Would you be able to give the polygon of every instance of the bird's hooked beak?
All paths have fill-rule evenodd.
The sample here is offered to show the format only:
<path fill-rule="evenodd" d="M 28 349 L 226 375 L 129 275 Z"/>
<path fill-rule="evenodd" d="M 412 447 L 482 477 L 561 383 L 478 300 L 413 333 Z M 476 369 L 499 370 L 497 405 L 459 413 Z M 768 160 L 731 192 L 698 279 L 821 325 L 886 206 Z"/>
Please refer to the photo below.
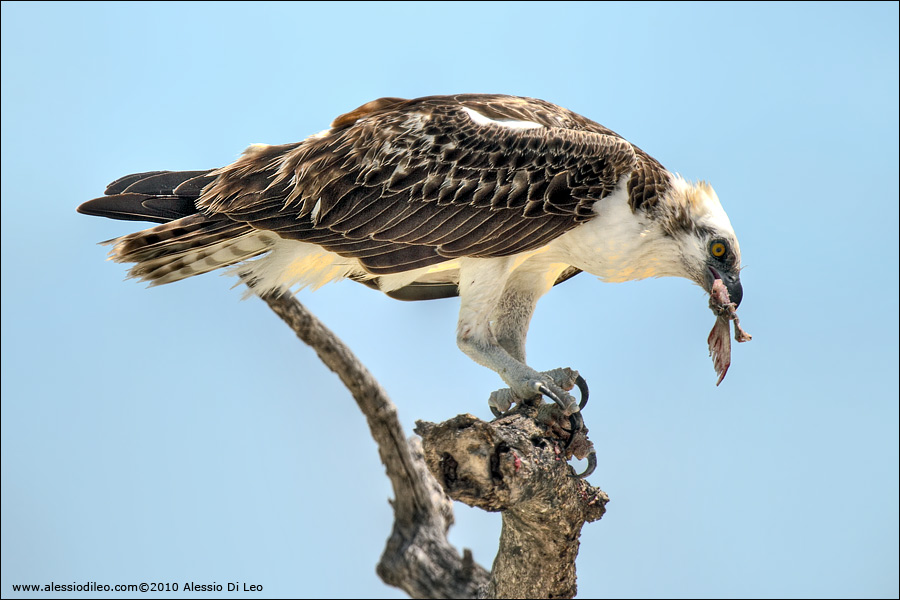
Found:
<path fill-rule="evenodd" d="M 736 307 L 740 305 L 743 294 L 742 286 L 740 281 L 739 272 L 725 271 L 720 271 L 711 266 L 708 266 L 706 288 L 708 292 L 711 292 L 713 283 L 716 279 L 721 279 L 728 292 L 730 301 L 734 303 Z"/>

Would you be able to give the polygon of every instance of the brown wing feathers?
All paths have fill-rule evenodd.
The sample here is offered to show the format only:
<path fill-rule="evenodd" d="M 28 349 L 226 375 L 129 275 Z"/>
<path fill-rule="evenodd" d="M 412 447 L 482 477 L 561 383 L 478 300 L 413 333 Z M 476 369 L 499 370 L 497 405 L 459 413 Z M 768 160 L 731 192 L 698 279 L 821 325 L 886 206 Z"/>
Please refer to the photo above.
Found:
<path fill-rule="evenodd" d="M 112 218 L 169 223 L 119 240 L 119 260 L 155 260 L 169 252 L 184 254 L 208 246 L 219 260 L 230 240 L 269 230 L 284 238 L 313 243 L 343 256 L 356 258 L 373 274 L 396 273 L 462 256 L 504 256 L 537 248 L 593 216 L 592 204 L 609 193 L 646 156 L 613 132 L 581 116 L 540 100 L 484 95 L 407 99 L 387 98 L 374 101 L 334 120 L 332 130 L 298 143 L 279 146 L 252 146 L 236 163 L 215 171 L 141 173 L 121 178 L 106 188 L 107 196 L 83 204 L 78 211 Z M 241 248 L 260 254 L 265 244 L 234 246 L 235 257 Z M 653 190 L 635 190 L 641 201 L 652 201 Z M 477 123 L 465 109 L 476 112 L 487 121 Z M 526 122 L 524 127 L 503 126 L 511 121 Z"/>
<path fill-rule="evenodd" d="M 539 247 L 592 216 L 592 203 L 611 192 L 621 176 L 632 169 L 636 157 L 632 146 L 609 130 L 575 114 L 540 101 L 491 96 L 429 97 L 413 101 L 388 99 L 372 102 L 336 119 L 331 135 L 315 136 L 299 144 L 250 151 L 241 160 L 219 172 L 219 177 L 200 201 L 201 207 L 261 229 L 275 230 L 281 237 L 314 243 L 342 255 L 357 258 L 373 273 L 399 272 L 461 256 L 503 256 Z M 466 106 L 491 119 L 528 121 L 545 126 L 526 129 L 479 125 L 462 110 Z"/>

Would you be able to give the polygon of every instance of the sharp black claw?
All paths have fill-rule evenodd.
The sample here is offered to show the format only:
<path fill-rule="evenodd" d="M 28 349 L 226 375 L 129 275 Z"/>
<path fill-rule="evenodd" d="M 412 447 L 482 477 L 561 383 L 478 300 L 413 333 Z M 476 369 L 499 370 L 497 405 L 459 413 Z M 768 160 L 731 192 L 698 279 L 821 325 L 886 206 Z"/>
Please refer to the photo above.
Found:
<path fill-rule="evenodd" d="M 589 395 L 589 390 L 586 381 L 582 376 L 578 375 L 575 382 L 581 393 L 581 399 L 579 405 L 579 410 L 583 410 L 588 401 Z"/>
<path fill-rule="evenodd" d="M 557 405 L 565 411 L 569 406 L 543 383 L 539 383 L 537 388 L 540 393 L 554 401 Z"/>
<path fill-rule="evenodd" d="M 577 433 L 582 430 L 584 426 L 584 422 L 580 412 L 569 415 L 571 429 L 569 432 L 569 437 L 565 445 L 566 451 L 568 449 L 575 438 Z"/>
<path fill-rule="evenodd" d="M 593 473 L 597 466 L 597 458 L 595 450 L 591 450 L 587 457 L 588 464 L 586 470 L 582 473 L 576 476 L 581 479 L 585 479 Z"/>

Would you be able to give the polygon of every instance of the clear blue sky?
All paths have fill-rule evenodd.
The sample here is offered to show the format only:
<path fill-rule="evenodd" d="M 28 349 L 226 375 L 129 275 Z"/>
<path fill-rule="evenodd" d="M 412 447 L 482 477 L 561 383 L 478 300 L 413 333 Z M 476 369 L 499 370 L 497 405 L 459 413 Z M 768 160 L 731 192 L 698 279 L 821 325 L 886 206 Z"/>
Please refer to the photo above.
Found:
<path fill-rule="evenodd" d="M 144 170 L 212 168 L 229 163 L 250 143 L 287 143 L 320 131 L 337 115 L 377 97 L 493 91 L 544 98 L 605 124 L 688 178 L 714 184 L 740 238 L 744 258 L 742 323 L 755 339 L 734 349 L 732 370 L 718 389 L 705 341 L 713 320 L 703 291 L 680 279 L 609 285 L 583 274 L 542 299 L 529 336 L 529 361 L 538 368 L 573 365 L 591 382 L 593 400 L 585 415 L 600 457 L 592 480 L 612 497 L 604 519 L 585 528 L 578 563 L 580 597 L 898 597 L 898 3 L 717 4 L 713 3 L 220 4 L 2 3 L 2 596 L 19 583 L 238 582 L 263 585 L 265 595 L 279 597 L 404 597 L 381 583 L 373 571 L 391 529 L 390 489 L 361 415 L 334 375 L 257 299 L 242 301 L 232 279 L 210 275 L 150 290 L 130 280 L 96 242 L 132 231 L 137 224 L 79 216 L 74 209 L 121 175 Z M 404 304 L 347 281 L 299 297 L 355 350 L 391 394 L 410 433 L 415 419 L 444 420 L 464 411 L 488 418 L 487 397 L 501 380 L 457 351 L 454 339 L 457 300 Z M 501 517 L 457 506 L 452 541 L 489 567 L 496 549 Z"/>

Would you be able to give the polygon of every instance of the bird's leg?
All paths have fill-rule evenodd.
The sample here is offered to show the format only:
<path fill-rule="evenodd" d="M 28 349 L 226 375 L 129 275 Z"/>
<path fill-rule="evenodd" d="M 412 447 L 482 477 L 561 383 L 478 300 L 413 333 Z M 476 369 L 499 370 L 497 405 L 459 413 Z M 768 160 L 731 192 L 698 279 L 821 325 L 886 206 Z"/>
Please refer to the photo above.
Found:
<path fill-rule="evenodd" d="M 494 334 L 499 345 L 508 352 L 510 356 L 526 365 L 526 343 L 527 331 L 538 299 L 538 295 L 508 284 L 493 312 L 491 323 L 491 330 Z M 514 402 L 518 402 L 523 399 L 515 396 L 510 388 L 503 388 L 492 393 L 489 399 L 489 406 L 493 414 L 498 417 L 509 410 Z"/>
<path fill-rule="evenodd" d="M 528 328 L 538 300 L 543 290 L 535 289 L 534 286 L 522 285 L 521 277 L 514 273 L 510 278 L 492 314 L 491 329 L 500 345 L 515 359 L 526 365 L 526 341 Z M 497 417 L 508 411 L 513 403 L 525 399 L 515 396 L 510 387 L 493 392 L 489 400 L 490 409 Z M 566 385 L 551 377 L 551 380 L 564 390 L 572 389 L 572 385 Z M 547 375 L 546 371 L 540 375 Z"/>
<path fill-rule="evenodd" d="M 580 410 L 574 398 L 548 377 L 525 365 L 525 339 L 529 322 L 538 298 L 553 285 L 546 276 L 537 276 L 522 269 L 511 275 L 509 269 L 511 259 L 502 260 L 464 259 L 460 271 L 460 291 L 461 303 L 457 334 L 457 342 L 460 348 L 476 362 L 493 370 L 510 386 L 510 395 L 492 394 L 493 408 L 506 411 L 514 400 L 531 398 L 543 394 L 559 405 L 567 416 Z"/>
<path fill-rule="evenodd" d="M 548 276 L 545 272 L 529 272 L 527 268 L 518 270 L 510 276 L 499 302 L 492 315 L 491 328 L 501 346 L 515 359 L 526 365 L 526 340 L 528 328 L 538 300 L 551 288 Z M 581 409 L 587 401 L 587 385 L 577 372 L 567 367 L 539 372 L 543 378 L 548 379 L 564 391 L 568 391 L 577 385 L 581 392 Z M 497 416 L 509 409 L 512 403 L 523 399 L 514 397 L 510 389 L 506 388 L 493 393 L 489 402 L 492 411 Z"/>
<path fill-rule="evenodd" d="M 522 363 L 526 363 L 526 341 L 527 333 L 539 296 L 535 291 L 524 286 L 516 285 L 515 276 L 511 277 L 492 314 L 491 329 L 496 337 L 497 341 L 511 356 Z"/>
<path fill-rule="evenodd" d="M 585 478 L 594 471 L 597 461 L 593 447 L 583 432 L 583 421 L 578 411 L 583 407 L 588 395 L 587 385 L 577 373 L 570 369 L 557 369 L 541 373 L 525 365 L 525 344 L 528 327 L 538 299 L 551 288 L 555 278 L 548 277 L 546 272 L 529 273 L 525 268 L 509 274 L 509 261 L 481 261 L 477 259 L 468 259 L 462 263 L 460 273 L 460 290 L 461 304 L 457 335 L 458 346 L 477 362 L 497 372 L 510 387 L 493 393 L 488 403 L 495 414 L 509 410 L 513 402 L 545 395 L 554 401 L 569 418 L 570 428 L 566 449 L 579 457 L 588 458 L 588 469 L 578 477 Z M 566 391 L 577 385 L 583 398 L 580 407 Z"/>
<path fill-rule="evenodd" d="M 531 285 L 527 285 L 528 281 L 517 272 L 512 275 L 494 312 L 491 322 L 491 329 L 500 345 L 514 358 L 525 364 L 527 331 L 537 303 L 544 290 Z M 568 368 L 558 368 L 552 370 L 539 372 L 544 379 L 552 382 L 566 393 L 577 385 L 582 394 L 579 410 L 585 406 L 588 396 L 587 384 L 577 371 Z M 515 397 L 510 387 L 493 392 L 489 400 L 489 406 L 494 415 L 498 417 L 510 409 L 512 403 L 528 399 Z M 579 413 L 570 414 L 571 434 L 583 428 L 583 421 Z"/>

